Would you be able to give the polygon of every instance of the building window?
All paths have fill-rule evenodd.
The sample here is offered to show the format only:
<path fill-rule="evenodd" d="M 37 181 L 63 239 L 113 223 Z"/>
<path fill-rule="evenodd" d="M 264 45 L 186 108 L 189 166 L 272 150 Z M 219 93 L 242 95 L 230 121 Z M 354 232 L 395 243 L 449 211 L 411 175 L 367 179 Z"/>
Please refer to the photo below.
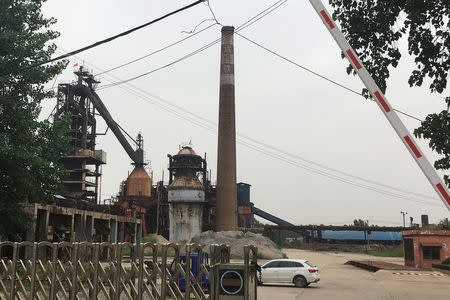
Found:
<path fill-rule="evenodd" d="M 440 260 L 440 247 L 436 246 L 423 246 L 423 256 L 424 260 Z"/>
<path fill-rule="evenodd" d="M 404 250 L 405 260 L 414 261 L 414 252 L 413 239 L 404 239 Z"/>

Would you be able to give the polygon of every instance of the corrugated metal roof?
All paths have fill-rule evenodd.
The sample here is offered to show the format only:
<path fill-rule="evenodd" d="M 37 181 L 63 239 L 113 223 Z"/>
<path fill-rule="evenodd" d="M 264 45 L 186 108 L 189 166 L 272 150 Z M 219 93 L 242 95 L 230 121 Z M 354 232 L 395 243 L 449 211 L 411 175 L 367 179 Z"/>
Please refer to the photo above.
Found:
<path fill-rule="evenodd" d="M 336 231 L 326 230 L 322 232 L 322 239 L 347 240 L 365 240 L 364 232 L 358 231 Z M 375 240 L 394 241 L 398 241 L 402 240 L 402 236 L 400 232 L 388 232 L 372 231 L 370 234 L 370 240 L 377 241 Z"/>

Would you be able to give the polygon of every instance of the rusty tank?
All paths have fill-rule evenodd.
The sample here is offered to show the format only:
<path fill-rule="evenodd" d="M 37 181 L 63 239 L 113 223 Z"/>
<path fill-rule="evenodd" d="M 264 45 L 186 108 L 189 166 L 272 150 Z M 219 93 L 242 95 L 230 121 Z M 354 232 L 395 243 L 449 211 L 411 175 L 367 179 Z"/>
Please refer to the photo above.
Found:
<path fill-rule="evenodd" d="M 128 177 L 127 181 L 126 196 L 132 196 L 151 197 L 151 192 L 152 182 L 151 178 L 146 171 L 143 166 L 136 166 L 132 172 Z"/>

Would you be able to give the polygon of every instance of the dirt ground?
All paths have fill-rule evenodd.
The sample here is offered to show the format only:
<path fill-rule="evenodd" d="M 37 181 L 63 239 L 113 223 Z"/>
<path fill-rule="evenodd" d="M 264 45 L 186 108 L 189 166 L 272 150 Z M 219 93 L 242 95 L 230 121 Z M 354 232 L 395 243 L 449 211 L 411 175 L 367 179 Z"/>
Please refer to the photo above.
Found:
<path fill-rule="evenodd" d="M 399 299 L 431 299 L 435 300 L 442 299 L 450 300 L 450 276 L 434 271 L 426 271 L 414 272 L 382 270 L 374 273 L 345 264 L 349 259 L 378 260 L 401 264 L 403 263 L 403 258 L 395 258 L 375 257 L 370 255 L 350 253 L 316 252 L 303 250 L 283 249 L 289 258 L 306 259 L 319 267 L 322 280 L 317 284 L 312 284 L 307 288 L 301 289 L 288 285 L 265 285 L 258 288 L 258 299 L 262 300 L 277 299 Z"/>

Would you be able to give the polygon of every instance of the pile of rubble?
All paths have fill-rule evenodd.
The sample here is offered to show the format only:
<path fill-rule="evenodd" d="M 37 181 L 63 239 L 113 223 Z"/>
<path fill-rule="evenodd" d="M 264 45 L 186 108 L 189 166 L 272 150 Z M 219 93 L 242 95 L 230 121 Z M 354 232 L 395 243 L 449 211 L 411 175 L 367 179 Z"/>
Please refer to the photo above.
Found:
<path fill-rule="evenodd" d="M 203 245 L 220 244 L 226 244 L 231 246 L 231 258 L 242 258 L 244 254 L 243 251 L 245 245 L 255 245 L 258 249 L 258 258 L 271 259 L 282 258 L 283 254 L 276 244 L 268 238 L 260 234 L 256 234 L 251 232 L 231 231 L 219 232 L 207 231 L 198 235 L 191 239 L 190 243 L 196 243 L 202 245 L 205 252 L 209 252 L 209 246 L 205 246 Z"/>

